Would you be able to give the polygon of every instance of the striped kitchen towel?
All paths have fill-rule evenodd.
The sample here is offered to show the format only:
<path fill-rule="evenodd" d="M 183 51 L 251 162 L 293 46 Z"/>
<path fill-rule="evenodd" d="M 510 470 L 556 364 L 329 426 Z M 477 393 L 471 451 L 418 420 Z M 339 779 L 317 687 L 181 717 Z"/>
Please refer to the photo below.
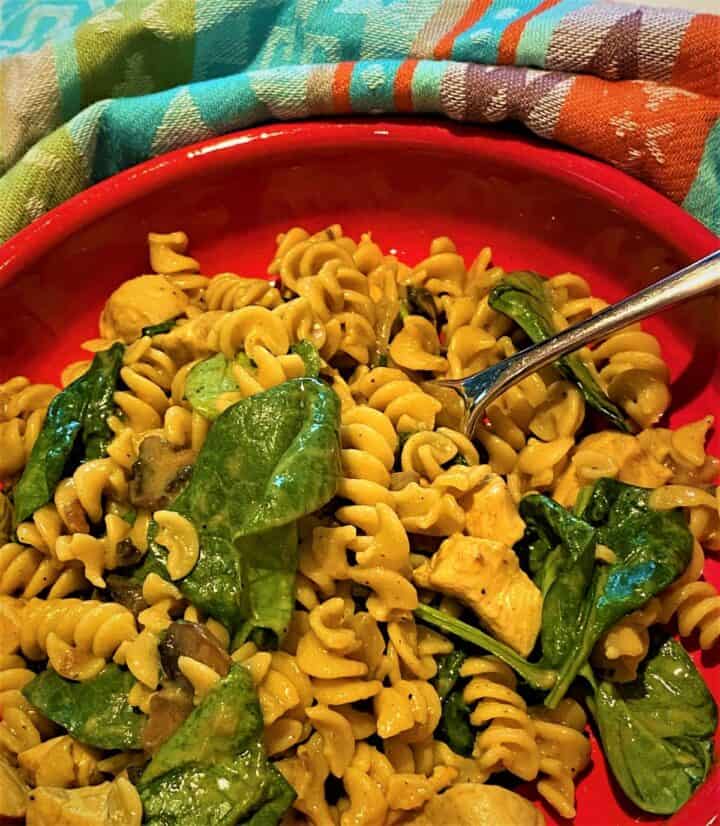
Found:
<path fill-rule="evenodd" d="M 456 120 L 483 123 L 519 120 L 538 135 L 592 154 L 638 177 L 682 205 L 716 232 L 720 232 L 720 16 L 587 0 L 126 0 L 113 4 L 101 0 L 1 0 L 0 19 L 0 240 L 5 239 L 52 207 L 95 182 L 157 154 L 203 139 L 264 121 L 357 113 L 439 113 Z"/>

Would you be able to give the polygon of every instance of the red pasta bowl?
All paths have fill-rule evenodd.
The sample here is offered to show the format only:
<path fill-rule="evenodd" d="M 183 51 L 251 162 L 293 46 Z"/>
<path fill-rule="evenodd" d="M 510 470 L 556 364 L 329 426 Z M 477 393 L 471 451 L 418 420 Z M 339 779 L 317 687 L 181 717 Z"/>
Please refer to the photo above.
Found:
<path fill-rule="evenodd" d="M 95 335 L 98 314 L 107 296 L 120 282 L 148 270 L 146 233 L 183 229 L 191 238 L 191 254 L 200 260 L 204 274 L 228 271 L 262 276 L 274 250 L 275 234 L 297 224 L 316 230 L 338 221 L 351 236 L 369 230 L 383 247 L 412 262 L 424 257 L 433 236 L 449 235 L 469 260 L 482 245 L 491 244 L 496 262 L 508 269 L 533 269 L 548 275 L 570 270 L 587 277 L 595 293 L 612 302 L 719 247 L 720 240 L 682 210 L 642 184 L 598 162 L 513 133 L 478 129 L 437 122 L 356 120 L 272 125 L 212 140 L 159 157 L 98 184 L 39 219 L 0 248 L 0 380 L 23 373 L 35 380 L 57 382 L 61 367 L 84 356 L 78 344 Z M 719 299 L 706 296 L 652 320 L 646 325 L 660 340 L 673 377 L 673 406 L 668 420 L 675 426 L 720 410 Z M 579 782 L 577 794 L 577 826 L 608 826 L 662 822 L 629 805 L 609 776 L 600 749 L 593 743 L 593 766 Z M 720 772 L 715 771 L 689 804 L 671 820 L 677 826 L 705 826 L 720 816 Z M 720 701 L 720 653 L 699 652 L 696 640 L 685 640 L 716 698 Z M 720 561 L 708 559 L 705 576 L 720 586 Z M 547 810 L 548 823 L 563 822 Z M 717 430 L 712 445 L 720 453 Z"/>

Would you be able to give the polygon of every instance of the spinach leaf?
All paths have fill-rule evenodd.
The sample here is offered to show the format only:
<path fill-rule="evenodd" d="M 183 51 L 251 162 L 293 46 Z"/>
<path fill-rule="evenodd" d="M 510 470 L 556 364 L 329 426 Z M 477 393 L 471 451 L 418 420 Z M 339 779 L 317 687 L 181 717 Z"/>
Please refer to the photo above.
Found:
<path fill-rule="evenodd" d="M 565 512 L 552 500 L 536 494 L 525 498 L 519 510 L 529 526 L 521 544 L 529 548 L 530 564 L 545 595 L 541 636 L 543 648 L 543 665 L 558 668 L 558 680 L 544 702 L 552 708 L 559 702 L 588 658 L 597 640 L 618 620 L 640 607 L 675 580 L 689 564 L 692 547 L 692 537 L 680 511 L 652 511 L 648 505 L 649 491 L 609 479 L 600 479 L 590 493 L 581 495 L 582 506 L 577 517 Z M 615 553 L 617 561 L 608 565 L 594 561 L 595 544 L 607 545 Z"/>
<path fill-rule="evenodd" d="M 237 823 L 255 826 L 275 826 L 294 799 L 294 793 L 282 776 L 266 758 L 262 744 L 263 721 L 250 674 L 242 665 L 234 664 L 227 676 L 218 683 L 178 729 L 160 748 L 140 779 L 138 789 L 143 805 L 145 823 L 155 826 L 180 826 L 203 823 L 209 826 L 232 826 Z"/>
<path fill-rule="evenodd" d="M 712 762 L 712 740 L 717 724 L 717 710 L 714 700 L 690 658 L 681 645 L 669 638 L 642 666 L 637 680 L 629 684 L 600 683 L 590 706 L 597 721 L 605 754 L 616 779 L 629 798 L 644 811 L 668 816 L 683 806 L 706 777 Z"/>
<path fill-rule="evenodd" d="M 473 731 L 469 722 L 470 710 L 463 698 L 463 688 L 455 688 L 460 675 L 461 667 L 466 658 L 466 654 L 459 650 L 454 650 L 442 658 L 439 663 L 435 683 L 436 690 L 442 702 L 442 713 L 438 729 L 438 737 L 449 745 L 452 750 L 465 756 L 471 754 L 474 741 Z"/>
<path fill-rule="evenodd" d="M 186 379 L 185 394 L 193 408 L 206 418 L 212 421 L 216 420 L 220 414 L 217 405 L 218 397 L 224 393 L 237 391 L 239 388 L 232 371 L 233 364 L 238 363 L 251 372 L 255 371 L 255 366 L 245 354 L 241 352 L 236 357 L 234 362 L 226 359 L 224 355 L 219 353 L 200 362 L 191 369 Z M 304 365 L 306 377 L 318 378 L 322 362 L 319 353 L 309 340 L 302 340 L 290 349 L 300 356 Z"/>
<path fill-rule="evenodd" d="M 595 530 L 583 520 L 575 516 L 548 497 L 535 494 L 524 497 L 520 505 L 520 513 L 527 526 L 523 542 L 528 550 L 530 572 L 543 595 L 543 617 L 541 629 L 541 640 L 544 664 L 557 668 L 568 656 L 575 642 L 578 621 L 594 571 Z"/>
<path fill-rule="evenodd" d="M 129 705 L 128 694 L 135 681 L 131 673 L 113 664 L 109 664 L 95 678 L 81 682 L 76 682 L 65 679 L 49 668 L 38 675 L 21 690 L 24 696 L 49 719 L 62 726 L 80 742 L 103 749 L 141 749 L 143 745 L 142 733 L 147 718 Z"/>
<path fill-rule="evenodd" d="M 200 362 L 193 367 L 188 374 L 185 386 L 185 395 L 193 409 L 209 420 L 214 421 L 220 414 L 216 404 L 218 398 L 221 394 L 238 390 L 238 386 L 232 374 L 232 362 L 228 361 L 223 354 L 219 353 Z"/>
<path fill-rule="evenodd" d="M 297 354 L 302 358 L 305 368 L 305 376 L 316 378 L 319 376 L 322 362 L 319 352 L 313 344 L 308 340 L 302 340 L 291 347 L 291 351 Z"/>
<path fill-rule="evenodd" d="M 102 457 L 105 453 L 113 435 L 107 421 L 114 409 L 114 396 L 123 359 L 124 349 L 122 344 L 116 343 L 107 350 L 97 353 L 88 372 L 76 381 L 85 381 L 86 403 L 83 414 L 81 438 L 85 447 L 84 458 L 90 460 Z"/>
<path fill-rule="evenodd" d="M 201 552 L 196 566 L 184 579 L 177 583 L 184 595 L 193 603 L 234 631 L 238 630 L 241 641 L 246 639 L 255 628 L 264 628 L 273 631 L 279 640 L 283 637 L 290 620 L 294 604 L 294 587 L 297 562 L 297 530 L 295 521 L 262 533 L 237 538 L 232 542 L 223 537 L 201 534 Z M 152 522 L 148 531 L 149 551 L 142 566 L 135 573 L 134 580 L 141 583 L 151 571 L 167 579 L 167 550 L 155 541 L 157 526 Z"/>
<path fill-rule="evenodd" d="M 256 629 L 268 629 L 274 632 L 279 641 L 284 636 L 291 618 L 295 597 L 295 574 L 297 566 L 298 546 L 297 525 L 295 521 L 262 533 L 239 538 L 234 541 L 242 562 L 244 590 L 242 595 L 243 613 L 246 619 L 244 628 L 241 632 L 241 638 L 245 639 Z"/>
<path fill-rule="evenodd" d="M 125 347 L 117 342 L 107 350 L 96 354 L 89 370 L 58 394 L 49 405 L 45 421 L 32 450 L 27 464 L 14 492 L 16 519 L 20 523 L 51 499 L 57 484 L 65 473 L 72 471 L 83 458 L 91 459 L 103 456 L 112 434 L 106 421 L 113 408 L 113 400 Z M 75 450 L 79 439 L 80 450 Z"/>
<path fill-rule="evenodd" d="M 547 691 L 554 685 L 558 675 L 554 670 L 546 668 L 541 664 L 533 664 L 524 659 L 511 648 L 483 631 L 468 624 L 438 609 L 422 604 L 413 611 L 417 618 L 446 632 L 454 635 L 492 654 L 515 670 L 528 684 L 534 688 Z"/>
<path fill-rule="evenodd" d="M 154 325 L 149 325 L 141 329 L 141 337 L 148 336 L 152 337 L 154 336 L 167 333 L 176 326 L 179 317 L 173 317 Z"/>
<path fill-rule="evenodd" d="M 526 271 L 518 271 L 507 274 L 490 292 L 489 303 L 493 309 L 508 316 L 519 325 L 534 343 L 539 343 L 556 334 L 552 316 L 552 306 L 544 279 L 535 273 Z M 567 378 L 578 386 L 588 404 L 604 415 L 614 426 L 623 431 L 629 432 L 629 428 L 622 410 L 608 398 L 588 368 L 576 352 L 558 360 L 556 366 Z"/>
<path fill-rule="evenodd" d="M 197 459 L 190 482 L 170 507 L 191 521 L 199 533 L 201 549 L 197 565 L 189 575 L 177 583 L 182 592 L 199 607 L 235 631 L 242 627 L 244 637 L 257 627 L 270 628 L 281 638 L 287 626 L 294 602 L 293 592 L 297 550 L 296 519 L 319 508 L 333 497 L 340 474 L 339 453 L 339 400 L 332 390 L 317 379 L 296 379 L 241 401 L 229 408 L 217 419 Z M 155 541 L 156 529 L 151 525 L 148 557 L 137 576 L 144 576 L 152 570 L 166 578 L 166 550 Z"/>
<path fill-rule="evenodd" d="M 454 688 L 460 676 L 460 670 L 466 658 L 466 654 L 462 651 L 456 649 L 441 658 L 438 667 L 435 683 L 436 690 L 440 699 L 444 700 Z"/>
<path fill-rule="evenodd" d="M 437 325 L 438 314 L 434 296 L 428 289 L 411 285 L 407 285 L 405 289 L 405 302 L 404 315 L 417 315 L 428 319 L 433 325 Z"/>
<path fill-rule="evenodd" d="M 455 752 L 464 756 L 470 756 L 473 749 L 474 739 L 474 733 L 470 723 L 470 707 L 464 702 L 462 689 L 454 689 L 443 702 L 441 719 L 438 728 L 438 738 L 446 743 Z"/>
<path fill-rule="evenodd" d="M 238 402 L 220 416 L 211 430 L 195 465 L 190 483 L 175 501 L 173 509 L 184 514 L 205 533 L 231 537 L 244 536 L 286 524 L 322 506 L 334 495 L 340 475 L 339 430 L 339 400 L 335 393 L 318 379 L 294 379 Z"/>

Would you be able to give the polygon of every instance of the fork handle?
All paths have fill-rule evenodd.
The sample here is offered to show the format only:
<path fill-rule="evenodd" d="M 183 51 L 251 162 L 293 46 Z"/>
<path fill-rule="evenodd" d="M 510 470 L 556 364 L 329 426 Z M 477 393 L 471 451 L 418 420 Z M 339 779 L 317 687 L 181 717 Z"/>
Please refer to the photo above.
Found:
<path fill-rule="evenodd" d="M 471 399 L 470 419 L 468 423 L 468 432 L 472 432 L 487 405 L 517 382 L 564 356 L 658 312 L 666 308 L 697 296 L 720 286 L 720 249 L 601 311 L 582 322 L 567 329 L 547 340 L 517 353 L 505 362 L 506 366 L 490 393 Z"/>

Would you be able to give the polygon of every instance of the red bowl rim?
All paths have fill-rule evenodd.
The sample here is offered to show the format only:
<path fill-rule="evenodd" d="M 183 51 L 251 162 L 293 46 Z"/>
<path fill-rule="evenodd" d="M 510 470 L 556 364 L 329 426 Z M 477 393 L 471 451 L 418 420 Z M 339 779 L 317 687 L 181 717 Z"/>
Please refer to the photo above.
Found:
<path fill-rule="evenodd" d="M 606 204 L 649 228 L 670 246 L 690 258 L 699 258 L 718 248 L 718 237 L 677 205 L 639 181 L 600 161 L 538 140 L 525 133 L 425 119 L 340 119 L 271 124 L 212 138 L 162 155 L 123 171 L 88 188 L 35 220 L 0 247 L 0 284 L 5 283 L 68 236 L 136 199 L 170 184 L 191 179 L 192 175 L 217 170 L 238 156 L 247 162 L 271 153 L 296 157 L 309 147 L 334 148 L 341 146 L 368 148 L 383 141 L 396 142 L 409 147 L 426 147 L 455 153 L 481 155 L 505 164 L 532 170 L 562 182 Z"/>

